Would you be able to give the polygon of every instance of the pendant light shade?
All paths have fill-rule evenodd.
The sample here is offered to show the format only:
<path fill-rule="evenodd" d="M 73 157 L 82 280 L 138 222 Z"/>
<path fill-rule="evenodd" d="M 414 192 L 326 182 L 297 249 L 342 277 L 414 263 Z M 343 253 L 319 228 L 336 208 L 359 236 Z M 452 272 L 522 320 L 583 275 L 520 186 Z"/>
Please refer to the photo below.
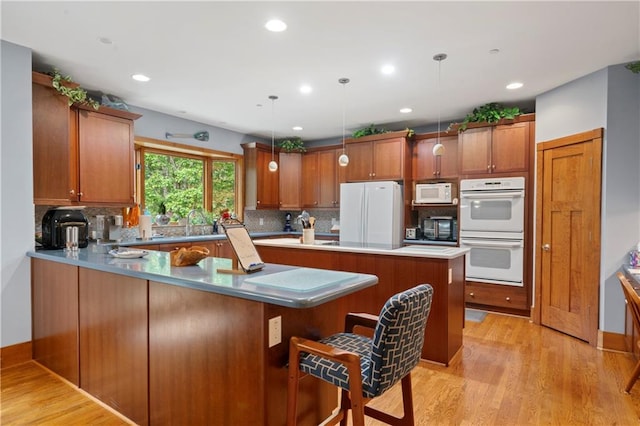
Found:
<path fill-rule="evenodd" d="M 345 127 L 346 105 L 345 101 L 346 97 L 346 85 L 350 80 L 347 78 L 339 78 L 339 83 L 343 85 L 343 100 L 342 123 L 342 153 L 338 159 L 339 166 L 343 167 L 347 166 L 349 162 L 349 158 L 346 153 L 345 134 Z"/>
<path fill-rule="evenodd" d="M 438 107 L 438 117 L 437 142 L 432 149 L 433 155 L 439 157 L 443 155 L 445 151 L 445 147 L 440 141 L 440 136 L 441 114 L 441 104 Z M 447 58 L 447 54 L 441 53 L 434 56 L 433 59 L 438 62 L 438 88 L 440 92 L 441 62 Z"/>
<path fill-rule="evenodd" d="M 275 160 L 274 153 L 274 148 L 275 140 L 274 136 L 275 132 L 274 109 L 274 104 L 278 97 L 274 95 L 270 95 L 269 98 L 272 102 L 272 121 L 271 144 L 271 160 L 269 163 L 268 168 L 270 172 L 274 172 L 278 170 L 278 165 Z"/>

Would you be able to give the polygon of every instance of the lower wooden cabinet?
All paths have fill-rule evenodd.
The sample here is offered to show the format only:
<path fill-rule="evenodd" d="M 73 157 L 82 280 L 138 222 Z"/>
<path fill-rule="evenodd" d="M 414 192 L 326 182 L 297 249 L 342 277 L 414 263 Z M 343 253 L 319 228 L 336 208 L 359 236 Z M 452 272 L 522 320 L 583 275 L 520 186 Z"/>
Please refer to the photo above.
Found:
<path fill-rule="evenodd" d="M 236 258 L 233 249 L 227 239 L 223 239 L 221 240 L 216 240 L 192 242 L 184 242 L 174 243 L 156 244 L 136 245 L 135 248 L 139 249 L 154 250 L 168 252 L 182 248 L 188 248 L 195 246 L 205 247 L 210 250 L 209 257 L 227 258 L 231 259 Z"/>
<path fill-rule="evenodd" d="M 527 296 L 527 290 L 523 287 L 508 286 L 467 281 L 465 285 L 465 301 L 467 306 L 472 307 L 486 308 L 490 310 L 494 309 L 499 311 L 515 313 L 524 313 L 529 311 Z"/>
<path fill-rule="evenodd" d="M 138 424 L 145 425 L 149 423 L 148 412 L 148 295 L 148 281 L 79 267 L 79 323 L 80 387 Z"/>
<path fill-rule="evenodd" d="M 32 275 L 32 337 L 33 359 L 67 380 L 74 384 L 79 386 L 78 335 L 78 267 L 39 259 L 32 259 L 31 267 Z"/>

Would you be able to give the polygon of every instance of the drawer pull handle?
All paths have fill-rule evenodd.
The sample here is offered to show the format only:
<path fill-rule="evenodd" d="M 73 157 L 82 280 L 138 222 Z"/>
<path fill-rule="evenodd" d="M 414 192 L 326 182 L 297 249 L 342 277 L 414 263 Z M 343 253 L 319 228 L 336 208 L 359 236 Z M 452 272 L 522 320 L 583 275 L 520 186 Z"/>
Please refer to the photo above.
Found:
<path fill-rule="evenodd" d="M 470 293 L 469 294 L 470 297 L 474 297 L 474 293 L 472 292 Z"/>

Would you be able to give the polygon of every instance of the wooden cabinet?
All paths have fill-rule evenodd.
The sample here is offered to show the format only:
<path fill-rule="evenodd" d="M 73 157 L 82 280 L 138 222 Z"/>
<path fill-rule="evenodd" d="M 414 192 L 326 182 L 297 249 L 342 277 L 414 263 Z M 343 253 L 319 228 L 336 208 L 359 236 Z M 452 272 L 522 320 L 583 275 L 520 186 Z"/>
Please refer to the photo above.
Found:
<path fill-rule="evenodd" d="M 485 127 L 470 128 L 459 134 L 459 174 L 464 175 L 473 175 L 501 173 L 527 172 L 530 167 L 529 163 L 530 153 L 530 122 L 519 122 L 511 124 L 507 124 Z"/>
<path fill-rule="evenodd" d="M 148 284 L 146 280 L 113 274 L 85 268 L 79 268 L 80 377 L 80 387 L 138 424 L 143 425 L 148 424 Z"/>
<path fill-rule="evenodd" d="M 361 138 L 348 140 L 346 152 L 349 157 L 349 163 L 346 169 L 346 181 L 388 180 L 407 180 L 411 178 L 410 149 L 405 131 L 377 135 L 373 135 Z"/>
<path fill-rule="evenodd" d="M 302 154 L 298 153 L 285 153 L 281 152 L 279 155 L 279 196 L 280 198 L 279 207 L 284 210 L 291 209 L 300 209 L 301 205 L 301 186 L 302 164 Z"/>
<path fill-rule="evenodd" d="M 339 203 L 340 193 L 339 189 L 340 183 L 345 181 L 345 168 L 338 165 L 338 157 L 342 152 L 341 148 L 337 149 L 334 148 L 305 153 L 302 158 L 302 208 L 339 208 Z"/>
<path fill-rule="evenodd" d="M 79 386 L 78 312 L 78 267 L 34 258 L 31 262 L 32 284 L 32 335 L 33 359 L 75 385 Z"/>
<path fill-rule="evenodd" d="M 436 157 L 433 153 L 433 147 L 438 143 L 437 132 L 432 134 L 416 135 L 414 141 L 414 146 L 412 158 L 413 180 L 422 180 L 442 178 L 458 178 L 458 135 L 440 135 L 440 142 L 444 147 L 444 154 Z"/>
<path fill-rule="evenodd" d="M 243 145 L 245 160 L 245 208 L 252 209 L 279 209 L 279 181 L 280 167 L 276 172 L 269 171 L 268 165 L 272 158 L 271 147 L 254 142 Z"/>
<path fill-rule="evenodd" d="M 228 240 L 224 239 L 219 239 L 215 240 L 190 242 L 182 242 L 158 244 L 154 244 L 136 245 L 131 248 L 153 250 L 168 252 L 182 248 L 188 248 L 195 246 L 205 247 L 210 250 L 209 257 L 215 257 L 233 259 L 235 258 L 235 254 Z"/>
<path fill-rule="evenodd" d="M 527 290 L 523 287 L 517 287 L 482 283 L 467 281 L 465 285 L 465 301 L 468 306 L 473 307 L 484 308 L 488 307 L 495 308 L 494 310 L 517 314 L 524 314 L 530 310 L 527 301 Z"/>
<path fill-rule="evenodd" d="M 72 205 L 80 203 L 84 205 L 132 205 L 134 201 L 134 174 L 133 121 L 142 115 L 104 107 L 97 110 L 80 105 L 69 106 L 66 98 L 52 89 L 49 76 L 33 73 L 32 95 L 33 109 L 33 153 L 34 203 L 42 205 Z"/>

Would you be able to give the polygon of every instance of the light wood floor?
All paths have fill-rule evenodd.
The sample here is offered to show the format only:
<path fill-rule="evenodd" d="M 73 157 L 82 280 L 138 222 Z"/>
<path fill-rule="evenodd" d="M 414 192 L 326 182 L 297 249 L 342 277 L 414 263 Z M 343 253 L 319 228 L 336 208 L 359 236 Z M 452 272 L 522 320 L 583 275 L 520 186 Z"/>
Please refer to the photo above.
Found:
<path fill-rule="evenodd" d="M 414 407 L 418 425 L 627 425 L 640 424 L 640 381 L 628 396 L 622 389 L 635 364 L 632 355 L 600 351 L 582 342 L 549 329 L 532 324 L 526 319 L 489 313 L 482 323 L 467 322 L 464 333 L 464 348 L 448 368 L 423 361 L 412 373 L 414 392 Z M 118 425 L 125 422 L 35 363 L 31 362 L 2 370 L 2 401 L 0 425 L 44 424 L 59 425 L 65 424 Z M 394 388 L 370 404 L 392 411 L 401 414 L 399 389 Z M 382 423 L 367 419 L 367 425 L 376 426 Z"/>

